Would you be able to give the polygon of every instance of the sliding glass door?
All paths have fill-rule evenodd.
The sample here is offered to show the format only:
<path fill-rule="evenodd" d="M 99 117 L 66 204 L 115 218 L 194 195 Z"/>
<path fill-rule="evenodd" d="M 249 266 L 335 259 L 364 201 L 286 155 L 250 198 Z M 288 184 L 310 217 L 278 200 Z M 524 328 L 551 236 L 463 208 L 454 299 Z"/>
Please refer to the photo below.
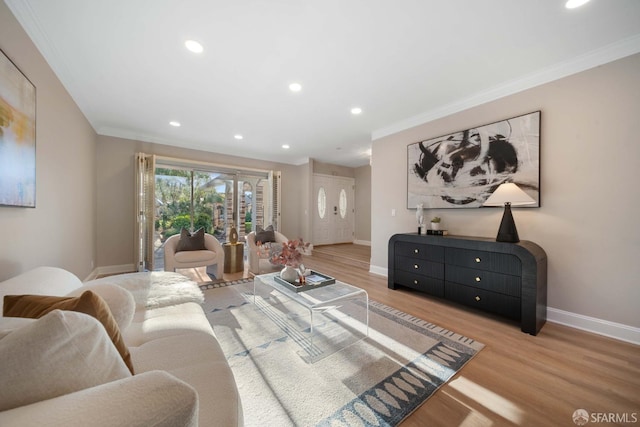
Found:
<path fill-rule="evenodd" d="M 179 234 L 182 228 L 186 228 L 192 231 L 203 227 L 207 233 L 223 237 L 226 228 L 224 207 L 227 194 L 224 183 L 218 178 L 219 174 L 166 167 L 156 167 L 155 174 L 156 222 L 155 228 L 162 241 L 175 234 Z"/>
<path fill-rule="evenodd" d="M 270 217 L 273 195 L 269 172 L 228 170 L 222 167 L 180 164 L 158 158 L 155 170 L 155 217 L 154 270 L 163 270 L 163 245 L 167 238 L 180 233 L 183 228 L 193 231 L 203 227 L 206 233 L 212 234 L 222 243 L 228 241 L 232 226 L 236 228 L 240 241 L 244 241 L 244 236 L 259 226 L 265 226 L 265 221 L 271 221 Z"/>

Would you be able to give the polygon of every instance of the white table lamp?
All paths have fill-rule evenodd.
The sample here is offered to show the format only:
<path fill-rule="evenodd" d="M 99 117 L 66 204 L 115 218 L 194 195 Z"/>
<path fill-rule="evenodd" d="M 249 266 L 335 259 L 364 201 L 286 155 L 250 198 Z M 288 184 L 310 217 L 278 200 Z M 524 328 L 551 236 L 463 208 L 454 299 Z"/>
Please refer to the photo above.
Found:
<path fill-rule="evenodd" d="M 519 242 L 519 238 L 511 210 L 511 206 L 519 206 L 532 204 L 536 201 L 529 196 L 514 183 L 506 183 L 500 185 L 483 204 L 485 206 L 500 206 L 504 205 L 504 211 L 497 237 L 495 241 L 516 243 Z"/>

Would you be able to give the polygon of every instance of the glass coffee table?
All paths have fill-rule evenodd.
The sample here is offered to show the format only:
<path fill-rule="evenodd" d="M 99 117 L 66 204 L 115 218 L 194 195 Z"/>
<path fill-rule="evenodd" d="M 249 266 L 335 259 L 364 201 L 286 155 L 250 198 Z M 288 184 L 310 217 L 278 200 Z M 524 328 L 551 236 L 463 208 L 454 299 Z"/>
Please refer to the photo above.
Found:
<path fill-rule="evenodd" d="M 332 284 L 300 292 L 296 292 L 277 282 L 275 278 L 279 272 L 254 276 L 254 304 L 291 336 L 301 347 L 300 355 L 305 361 L 313 363 L 330 355 L 368 336 L 369 328 L 368 294 L 365 290 L 339 281 Z"/>

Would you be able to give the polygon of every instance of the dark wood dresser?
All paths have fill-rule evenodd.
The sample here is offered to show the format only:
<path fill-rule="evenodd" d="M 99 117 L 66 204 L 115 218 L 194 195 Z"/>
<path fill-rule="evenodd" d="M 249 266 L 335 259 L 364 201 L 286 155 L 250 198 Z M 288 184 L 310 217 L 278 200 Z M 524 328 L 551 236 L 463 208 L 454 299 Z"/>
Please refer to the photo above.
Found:
<path fill-rule="evenodd" d="M 412 288 L 439 297 L 519 321 L 523 332 L 536 335 L 546 321 L 547 302 L 547 257 L 545 251 L 535 243 L 528 241 L 513 243 L 497 242 L 493 239 L 461 236 L 442 236 L 413 234 L 396 234 L 390 238 L 388 248 L 388 287 L 392 289 L 402 286 Z"/>

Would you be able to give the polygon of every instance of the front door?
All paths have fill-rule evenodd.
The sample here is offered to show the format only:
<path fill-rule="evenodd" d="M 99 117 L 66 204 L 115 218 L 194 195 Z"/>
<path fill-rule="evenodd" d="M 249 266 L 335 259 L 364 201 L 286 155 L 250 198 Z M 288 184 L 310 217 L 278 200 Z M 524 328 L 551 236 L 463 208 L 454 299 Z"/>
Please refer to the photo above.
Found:
<path fill-rule="evenodd" d="M 355 212 L 354 208 L 355 194 L 355 182 L 353 178 L 314 174 L 314 196 L 315 208 L 313 212 L 313 245 L 321 245 L 353 242 Z"/>

